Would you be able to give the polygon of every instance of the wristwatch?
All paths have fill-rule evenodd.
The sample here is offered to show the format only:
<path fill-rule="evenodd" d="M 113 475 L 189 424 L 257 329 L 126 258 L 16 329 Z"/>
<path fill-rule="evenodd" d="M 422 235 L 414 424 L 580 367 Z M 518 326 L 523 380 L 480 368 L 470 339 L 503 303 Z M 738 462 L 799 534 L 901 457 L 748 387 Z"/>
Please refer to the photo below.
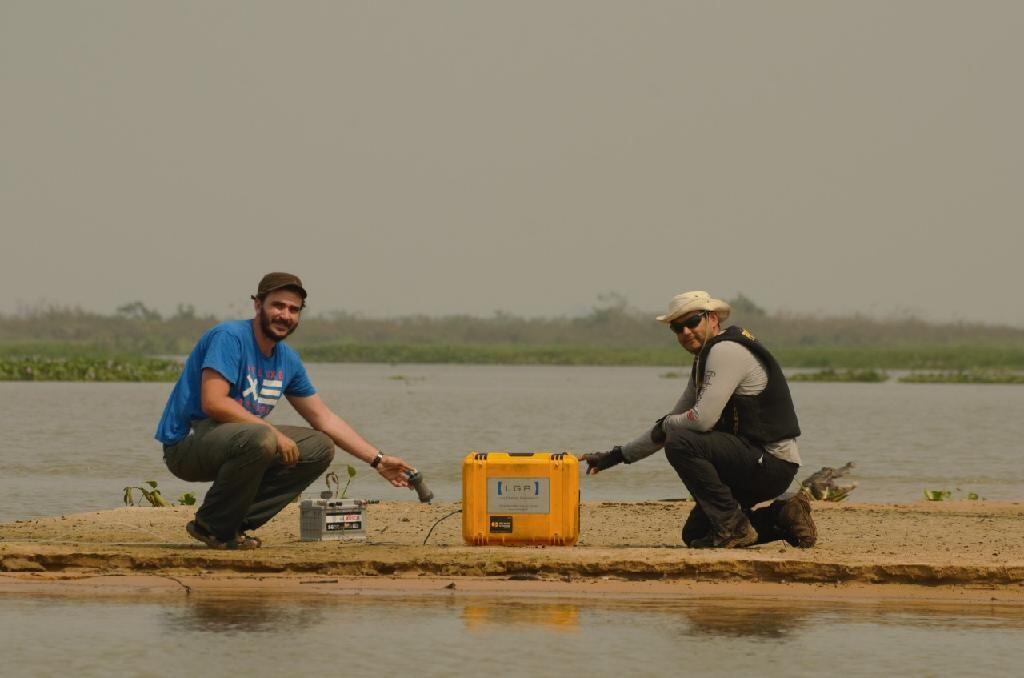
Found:
<path fill-rule="evenodd" d="M 380 464 L 384 456 L 383 452 L 378 451 L 374 459 L 370 462 L 370 466 L 376 469 Z"/>

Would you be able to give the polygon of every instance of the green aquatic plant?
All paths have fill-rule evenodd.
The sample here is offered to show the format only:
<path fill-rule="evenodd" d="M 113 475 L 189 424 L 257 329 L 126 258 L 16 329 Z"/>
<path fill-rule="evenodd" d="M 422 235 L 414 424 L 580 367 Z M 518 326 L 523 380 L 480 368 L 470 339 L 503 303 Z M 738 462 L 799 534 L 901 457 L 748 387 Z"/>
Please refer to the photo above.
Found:
<path fill-rule="evenodd" d="M 887 381 L 890 376 L 884 371 L 873 369 L 850 369 L 837 371 L 832 368 L 828 368 L 812 373 L 798 373 L 788 376 L 788 381 L 811 382 L 867 383 L 877 383 Z"/>
<path fill-rule="evenodd" d="M 946 490 L 924 490 L 924 495 L 927 501 L 947 501 L 953 499 L 953 492 Z M 974 492 L 968 492 L 962 498 L 967 500 L 976 501 L 985 499 Z M 956 488 L 956 492 L 961 492 L 960 488 Z"/>
<path fill-rule="evenodd" d="M 46 381 L 83 382 L 161 382 L 174 381 L 180 375 L 182 364 L 174 360 L 134 357 L 111 357 L 107 358 L 84 356 L 61 357 L 43 356 L 26 357 L 0 357 L 0 381 Z"/>
<path fill-rule="evenodd" d="M 149 488 L 138 486 L 128 486 L 123 489 L 123 501 L 125 506 L 132 506 L 141 505 L 142 500 L 148 501 L 151 506 L 158 507 L 167 507 L 175 505 L 166 499 L 158 488 L 158 482 L 154 480 L 148 480 L 143 483 Z M 194 505 L 197 501 L 194 492 L 185 492 L 178 499 L 179 505 Z M 135 493 L 136 489 L 142 496 L 139 500 L 139 504 L 136 503 Z"/>
<path fill-rule="evenodd" d="M 389 375 L 386 379 L 393 381 L 400 381 L 404 383 L 408 386 L 413 382 L 422 381 L 426 380 L 426 376 L 411 376 L 403 374 Z"/>
<path fill-rule="evenodd" d="M 165 499 L 158 488 L 158 483 L 154 480 L 147 480 L 144 484 L 149 486 L 149 489 L 139 486 L 128 486 L 123 489 L 123 501 L 126 506 L 136 506 L 134 494 L 135 489 L 139 491 L 144 499 L 149 502 L 151 506 L 158 507 L 165 507 L 173 505 Z"/>
<path fill-rule="evenodd" d="M 507 344 L 509 332 L 500 331 L 500 320 L 477 319 L 472 322 L 494 329 L 495 334 L 460 334 L 461 324 L 448 325 L 444 319 L 424 319 L 399 325 L 394 336 L 381 340 L 370 331 L 377 326 L 367 320 L 366 335 L 340 343 L 330 337 L 349 334 L 350 326 L 336 327 L 330 322 L 313 318 L 303 321 L 303 331 L 294 339 L 306 362 L 327 362 L 493 364 L 662 366 L 676 368 L 689 359 L 673 343 L 666 343 L 660 327 L 654 335 L 597 337 L 591 332 L 576 336 L 577 326 L 567 319 L 560 321 L 573 327 L 517 344 Z M 98 325 L 80 329 L 91 341 L 62 341 L 53 336 L 63 325 L 54 318 L 52 331 L 42 332 L 33 341 L 28 329 L 7 328 L 0 314 L 0 380 L 54 380 L 44 367 L 33 364 L 48 359 L 68 361 L 78 358 L 129 364 L 157 359 L 142 356 L 188 354 L 197 336 L 215 320 L 174 323 L 167 319 L 150 328 L 148 321 L 95 319 Z M 780 364 L 787 368 L 897 370 L 1024 370 L 1024 348 L 1014 334 L 1008 346 L 971 344 L 935 345 L 924 342 L 895 346 L 855 346 L 835 344 L 823 336 L 808 343 L 799 338 L 784 339 L 758 326 L 752 329 L 769 345 Z M 161 376 L 101 378 L 60 375 L 56 380 L 81 381 L 173 381 L 181 367 Z M 108 338 L 110 322 L 128 323 L 124 333 Z M 5 362 L 31 360 L 32 374 Z M 524 331 L 532 325 L 524 319 Z"/>
<path fill-rule="evenodd" d="M 356 468 L 351 465 L 346 465 L 347 479 L 344 487 L 339 490 L 340 482 L 337 473 L 333 471 L 328 472 L 325 476 L 325 481 L 327 485 L 328 491 L 333 492 L 335 498 L 341 499 L 346 498 L 348 489 L 352 481 L 357 474 Z"/>
<path fill-rule="evenodd" d="M 791 368 L 803 367 L 816 368 L 942 370 L 997 369 L 1024 370 L 1024 347 L 1018 343 L 1008 346 L 976 345 L 936 345 L 924 342 L 895 346 L 862 345 L 858 346 L 831 344 L 822 339 L 821 343 L 815 343 L 807 345 L 773 342 L 769 344 L 780 365 Z"/>
<path fill-rule="evenodd" d="M 898 381 L 905 383 L 945 383 L 978 384 L 1024 384 L 1024 374 L 1002 371 L 967 370 L 965 371 L 921 373 L 916 372 L 900 377 Z"/>
<path fill-rule="evenodd" d="M 841 502 L 845 500 L 856 486 L 857 485 L 852 486 L 836 487 L 830 487 L 826 489 L 823 495 L 820 499 L 823 501 L 832 502 Z"/>

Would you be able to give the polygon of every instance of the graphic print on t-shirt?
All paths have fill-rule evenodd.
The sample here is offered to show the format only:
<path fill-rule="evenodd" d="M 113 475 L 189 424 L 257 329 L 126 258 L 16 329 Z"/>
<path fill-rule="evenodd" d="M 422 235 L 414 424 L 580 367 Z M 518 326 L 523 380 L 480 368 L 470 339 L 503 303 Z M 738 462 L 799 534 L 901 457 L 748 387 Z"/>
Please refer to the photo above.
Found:
<path fill-rule="evenodd" d="M 246 382 L 239 401 L 246 409 L 256 415 L 263 417 L 270 413 L 282 394 L 283 382 L 283 371 L 265 371 L 251 365 L 246 368 L 245 378 Z"/>

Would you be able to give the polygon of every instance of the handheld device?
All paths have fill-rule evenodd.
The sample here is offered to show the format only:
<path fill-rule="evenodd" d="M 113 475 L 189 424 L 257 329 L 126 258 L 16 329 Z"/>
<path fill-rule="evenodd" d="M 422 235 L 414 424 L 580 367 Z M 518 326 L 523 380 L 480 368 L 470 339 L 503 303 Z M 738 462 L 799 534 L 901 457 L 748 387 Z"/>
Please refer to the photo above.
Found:
<path fill-rule="evenodd" d="M 428 488 L 423 479 L 422 473 L 417 470 L 405 473 L 410 484 L 415 490 L 421 503 L 430 503 L 434 496 L 433 492 Z"/>

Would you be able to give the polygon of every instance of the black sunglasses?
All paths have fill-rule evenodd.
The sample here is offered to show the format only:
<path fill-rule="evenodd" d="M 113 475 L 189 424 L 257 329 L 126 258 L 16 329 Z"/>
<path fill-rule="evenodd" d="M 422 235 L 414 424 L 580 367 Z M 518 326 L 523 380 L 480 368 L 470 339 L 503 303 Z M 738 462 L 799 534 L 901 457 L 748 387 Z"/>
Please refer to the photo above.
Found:
<path fill-rule="evenodd" d="M 684 328 L 687 329 L 693 330 L 697 328 L 708 312 L 703 311 L 685 320 L 676 320 L 671 322 L 669 326 L 674 333 L 679 334 Z"/>

